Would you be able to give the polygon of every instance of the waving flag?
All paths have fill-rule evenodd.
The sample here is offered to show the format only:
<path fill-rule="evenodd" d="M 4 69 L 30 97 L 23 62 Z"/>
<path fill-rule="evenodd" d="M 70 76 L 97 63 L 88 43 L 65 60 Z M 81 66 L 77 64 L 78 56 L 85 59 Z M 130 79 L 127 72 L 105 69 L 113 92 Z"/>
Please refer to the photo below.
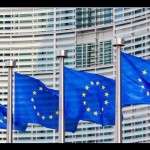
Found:
<path fill-rule="evenodd" d="M 65 90 L 66 112 L 69 116 L 71 118 L 77 118 L 81 120 L 94 122 L 95 123 L 103 125 L 101 126 L 110 125 L 114 125 L 115 123 L 115 81 L 112 79 L 96 74 L 89 73 L 75 70 L 70 68 L 65 67 L 64 70 L 65 78 L 64 76 L 65 86 Z"/>
<path fill-rule="evenodd" d="M 121 69 L 122 67 L 121 71 L 122 77 L 121 75 L 122 81 L 122 106 L 134 105 L 141 104 L 150 104 L 150 61 L 128 54 L 122 52 L 121 55 L 121 62 L 122 60 Z"/>
<path fill-rule="evenodd" d="M 4 105 L 0 104 L 0 129 L 7 129 L 7 109 Z M 13 123 L 13 128 L 14 130 L 25 131 L 27 127 L 27 124 L 26 123 L 22 123 L 15 121 L 17 122 Z"/>
<path fill-rule="evenodd" d="M 29 76 L 20 74 L 19 73 L 15 73 L 15 98 L 14 96 L 15 107 L 14 111 L 15 119 L 18 120 L 23 123 L 34 123 L 39 124 L 48 128 L 57 129 L 58 129 L 58 122 L 59 110 L 58 106 L 59 102 L 59 94 L 57 90 L 54 90 L 46 87 L 46 85 L 44 84 L 39 80 Z M 78 121 L 80 121 L 75 118 L 70 118 L 65 112 L 65 131 L 75 132 L 77 128 L 78 122 Z"/>

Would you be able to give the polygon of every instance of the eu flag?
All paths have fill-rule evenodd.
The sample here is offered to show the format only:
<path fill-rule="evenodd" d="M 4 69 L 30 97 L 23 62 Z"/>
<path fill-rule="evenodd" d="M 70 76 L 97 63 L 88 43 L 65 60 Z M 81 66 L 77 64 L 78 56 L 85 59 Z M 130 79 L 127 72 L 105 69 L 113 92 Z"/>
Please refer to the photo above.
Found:
<path fill-rule="evenodd" d="M 101 126 L 110 125 L 114 125 L 115 123 L 115 81 L 112 79 L 96 74 L 89 73 L 81 71 L 78 71 L 70 68 L 64 67 L 65 96 L 66 106 L 66 112 L 69 116 L 71 118 L 77 118 L 81 120 L 94 122 L 95 123 L 103 125 Z"/>
<path fill-rule="evenodd" d="M 122 52 L 121 55 L 121 71 L 122 77 L 122 106 L 134 105 L 141 104 L 150 104 L 150 61 L 128 54 Z"/>
<path fill-rule="evenodd" d="M 57 90 L 51 89 L 47 87 L 46 86 L 46 85 L 39 80 L 29 76 L 20 74 L 19 73 L 15 73 L 15 94 L 14 99 L 15 105 L 14 112 L 15 118 L 21 122 L 28 123 L 34 123 L 39 124 L 48 128 L 57 129 L 58 129 L 58 125 L 59 107 L 59 94 Z M 68 116 L 65 112 L 65 131 L 75 132 L 77 128 L 78 122 L 78 121 L 80 121 L 75 118 L 66 117 Z"/>
<path fill-rule="evenodd" d="M 7 111 L 6 107 L 1 104 L 0 105 L 0 128 L 3 129 L 7 129 L 7 120 L 6 122 L 7 116 Z"/>
<path fill-rule="evenodd" d="M 7 109 L 4 105 L 0 104 L 0 129 L 7 129 Z M 13 128 L 14 130 L 25 131 L 27 127 L 27 124 L 26 123 L 22 123 L 15 121 L 15 123 L 13 123 Z"/>

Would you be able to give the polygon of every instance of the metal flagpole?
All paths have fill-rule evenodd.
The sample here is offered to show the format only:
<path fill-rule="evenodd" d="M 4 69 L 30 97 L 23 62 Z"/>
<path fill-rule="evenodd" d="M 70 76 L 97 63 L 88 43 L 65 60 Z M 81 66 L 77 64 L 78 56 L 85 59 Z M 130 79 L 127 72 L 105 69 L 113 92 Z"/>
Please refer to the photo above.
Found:
<path fill-rule="evenodd" d="M 60 65 L 59 72 L 59 129 L 58 127 L 59 131 L 59 143 L 64 143 L 65 141 L 65 126 L 64 113 L 65 109 L 64 108 L 64 57 L 67 57 L 67 51 L 63 50 L 57 50 L 57 57 L 60 57 L 60 62 L 59 67 Z"/>
<path fill-rule="evenodd" d="M 13 128 L 12 122 L 13 124 L 12 119 L 12 106 L 13 108 L 12 101 L 13 101 L 12 96 L 13 93 L 12 88 L 13 90 L 12 85 L 13 87 L 12 83 L 13 67 L 17 66 L 16 65 L 16 61 L 11 60 L 7 60 L 6 62 L 5 60 L 5 66 L 8 67 L 8 93 L 7 108 L 7 141 L 5 142 L 10 143 L 12 143 L 12 126 Z"/>
<path fill-rule="evenodd" d="M 124 39 L 120 38 L 115 38 L 113 46 L 116 46 L 116 96 L 115 111 L 115 143 L 122 143 L 122 109 L 121 94 L 121 72 L 120 74 L 121 70 L 121 58 L 120 60 L 121 56 L 120 57 L 121 53 L 121 46 L 124 46 Z"/>

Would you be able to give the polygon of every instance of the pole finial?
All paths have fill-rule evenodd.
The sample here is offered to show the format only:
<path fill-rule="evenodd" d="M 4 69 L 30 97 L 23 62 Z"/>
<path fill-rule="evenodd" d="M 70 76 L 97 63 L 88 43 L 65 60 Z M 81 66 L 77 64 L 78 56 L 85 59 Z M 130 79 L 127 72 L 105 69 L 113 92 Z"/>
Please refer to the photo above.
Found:
<path fill-rule="evenodd" d="M 5 67 L 12 67 L 12 68 L 16 67 L 16 61 L 14 60 L 6 60 L 5 63 Z"/>
<path fill-rule="evenodd" d="M 57 50 L 56 52 L 56 56 L 59 57 L 67 57 L 67 51 L 63 50 Z"/>
<path fill-rule="evenodd" d="M 124 39 L 120 38 L 115 38 L 113 41 L 113 46 L 124 46 Z"/>

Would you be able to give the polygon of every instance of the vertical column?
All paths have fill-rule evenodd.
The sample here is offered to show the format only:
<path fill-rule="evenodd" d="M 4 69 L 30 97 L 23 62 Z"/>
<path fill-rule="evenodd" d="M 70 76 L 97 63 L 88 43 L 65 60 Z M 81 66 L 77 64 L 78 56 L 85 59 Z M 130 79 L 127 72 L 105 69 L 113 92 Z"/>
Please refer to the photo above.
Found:
<path fill-rule="evenodd" d="M 12 107 L 13 107 L 12 103 L 13 99 L 12 100 L 13 88 L 12 81 L 13 71 L 13 67 L 17 66 L 16 65 L 16 61 L 10 60 L 6 61 L 5 62 L 5 66 L 8 67 L 8 92 L 7 107 L 7 143 L 12 143 L 12 126 L 13 128 L 12 122 L 13 124 L 12 119 Z"/>
<path fill-rule="evenodd" d="M 121 46 L 124 46 L 124 40 L 120 38 L 115 38 L 113 46 L 116 46 L 116 95 L 115 110 L 115 143 L 122 143 L 122 109 L 121 94 L 121 58 L 120 60 L 121 56 L 120 57 L 121 53 Z"/>
<path fill-rule="evenodd" d="M 59 143 L 64 143 L 65 141 L 65 123 L 64 114 L 65 110 L 64 105 L 65 104 L 64 99 L 64 57 L 68 56 L 67 55 L 67 52 L 63 50 L 59 50 L 55 52 L 57 52 L 57 55 L 56 56 L 60 58 L 59 71 L 59 129 L 58 127 L 59 131 Z"/>

